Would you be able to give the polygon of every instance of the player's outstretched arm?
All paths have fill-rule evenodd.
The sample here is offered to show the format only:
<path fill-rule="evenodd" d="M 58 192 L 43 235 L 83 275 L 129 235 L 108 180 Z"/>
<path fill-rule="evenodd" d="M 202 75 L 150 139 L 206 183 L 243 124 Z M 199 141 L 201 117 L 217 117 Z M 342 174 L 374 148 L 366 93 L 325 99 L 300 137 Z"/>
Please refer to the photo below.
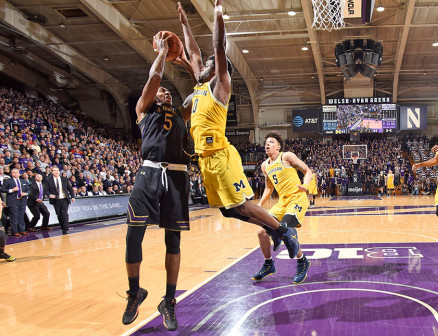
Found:
<path fill-rule="evenodd" d="M 165 61 L 168 51 L 168 45 L 167 40 L 169 37 L 164 37 L 161 32 L 153 37 L 156 44 L 158 53 L 157 57 L 153 63 L 149 73 L 149 78 L 143 89 L 142 94 L 137 103 L 136 108 L 137 120 L 140 121 L 147 112 L 150 107 L 154 102 L 157 93 L 159 88 L 164 71 Z"/>
<path fill-rule="evenodd" d="M 201 52 L 192 32 L 189 24 L 187 18 L 187 16 L 180 2 L 177 2 L 177 8 L 179 15 L 180 21 L 183 29 L 185 45 L 188 52 L 189 57 L 193 70 L 195 78 L 195 83 L 200 74 L 203 67 Z"/>
<path fill-rule="evenodd" d="M 231 80 L 228 71 L 228 64 L 226 54 L 226 40 L 225 27 L 222 10 L 222 6 L 223 0 L 216 0 L 215 2 L 214 23 L 213 40 L 215 60 L 215 81 L 213 91 L 213 95 L 222 103 L 226 105 L 228 103 L 231 90 Z"/>
<path fill-rule="evenodd" d="M 303 185 L 298 185 L 298 188 L 303 191 L 307 192 L 309 187 L 310 182 L 312 178 L 312 172 L 310 168 L 301 160 L 294 154 L 290 152 L 288 152 L 283 155 L 283 159 L 289 163 L 290 165 L 304 173 Z"/>
<path fill-rule="evenodd" d="M 263 162 L 261 168 L 262 171 L 265 179 L 265 188 L 262 196 L 258 204 L 260 206 L 262 206 L 270 197 L 274 189 L 274 187 L 271 181 L 268 177 L 266 173 L 266 164 L 267 163 Z"/>
<path fill-rule="evenodd" d="M 436 155 L 435 157 L 427 161 L 419 163 L 417 163 L 412 166 L 412 170 L 416 170 L 422 167 L 429 167 L 433 166 L 438 165 L 438 158 Z"/>

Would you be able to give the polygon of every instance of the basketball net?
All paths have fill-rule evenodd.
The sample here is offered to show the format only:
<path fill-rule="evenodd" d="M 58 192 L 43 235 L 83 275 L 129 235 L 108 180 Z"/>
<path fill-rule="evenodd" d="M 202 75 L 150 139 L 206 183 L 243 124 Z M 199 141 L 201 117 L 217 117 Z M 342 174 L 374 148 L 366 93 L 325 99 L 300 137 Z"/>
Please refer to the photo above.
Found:
<path fill-rule="evenodd" d="M 345 27 L 344 16 L 344 12 L 345 0 L 312 0 L 314 14 L 314 18 L 312 28 L 316 29 L 320 29 L 330 31 L 333 29 L 338 30 Z"/>
<path fill-rule="evenodd" d="M 358 160 L 359 157 L 354 155 L 352 156 L 353 164 L 357 164 Z"/>

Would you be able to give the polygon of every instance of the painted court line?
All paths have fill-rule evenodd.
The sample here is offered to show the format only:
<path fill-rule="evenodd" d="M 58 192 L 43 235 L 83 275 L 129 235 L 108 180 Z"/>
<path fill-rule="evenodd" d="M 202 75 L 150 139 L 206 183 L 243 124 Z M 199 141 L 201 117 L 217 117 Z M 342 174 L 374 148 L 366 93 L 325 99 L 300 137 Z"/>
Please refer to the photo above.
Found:
<path fill-rule="evenodd" d="M 429 305 L 422 301 L 409 296 L 397 293 L 384 291 L 380 290 L 370 289 L 346 288 L 333 288 L 329 289 L 321 289 L 302 292 L 289 294 L 274 298 L 261 303 L 251 309 L 244 314 L 239 320 L 228 335 L 236 336 L 240 336 L 242 334 L 238 331 L 247 318 L 255 311 L 261 307 L 265 305 L 281 299 L 306 294 L 320 292 L 343 291 L 363 291 L 380 293 L 392 295 L 401 297 L 407 299 L 411 300 L 420 304 L 429 310 L 432 314 L 437 322 L 438 324 L 438 312 L 433 308 Z"/>

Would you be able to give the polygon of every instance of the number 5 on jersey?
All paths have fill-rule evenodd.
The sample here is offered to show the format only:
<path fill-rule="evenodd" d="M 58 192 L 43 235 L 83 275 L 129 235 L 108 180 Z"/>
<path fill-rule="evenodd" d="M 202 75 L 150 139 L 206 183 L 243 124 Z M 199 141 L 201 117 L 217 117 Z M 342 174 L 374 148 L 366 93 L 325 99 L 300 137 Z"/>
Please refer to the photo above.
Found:
<path fill-rule="evenodd" d="M 163 126 L 168 132 L 172 127 L 173 126 L 172 119 L 171 119 L 173 115 L 170 113 L 165 113 L 165 118 Z"/>

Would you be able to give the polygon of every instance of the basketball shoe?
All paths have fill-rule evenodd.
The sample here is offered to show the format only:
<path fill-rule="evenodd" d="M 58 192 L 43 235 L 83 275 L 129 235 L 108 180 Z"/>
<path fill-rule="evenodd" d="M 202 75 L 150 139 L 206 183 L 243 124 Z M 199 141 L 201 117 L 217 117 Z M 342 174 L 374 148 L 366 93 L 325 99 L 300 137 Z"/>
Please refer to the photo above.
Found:
<path fill-rule="evenodd" d="M 273 251 L 277 251 L 280 246 L 282 241 L 281 236 L 279 233 L 274 230 L 274 231 L 271 232 L 270 236 L 273 242 Z"/>
<path fill-rule="evenodd" d="M 140 288 L 137 293 L 133 294 L 128 291 L 126 292 L 128 296 L 127 299 L 128 303 L 123 315 L 123 321 L 122 319 L 123 324 L 127 325 L 131 323 L 137 318 L 139 311 L 139 307 L 141 304 L 146 298 L 148 294 L 147 290 Z"/>
<path fill-rule="evenodd" d="M 175 331 L 178 327 L 178 323 L 176 318 L 175 311 L 176 300 L 174 298 L 170 301 L 166 301 L 164 298 L 158 306 L 158 310 L 161 314 L 163 317 L 163 325 L 170 331 Z"/>
<path fill-rule="evenodd" d="M 253 280 L 259 281 L 272 274 L 274 274 L 276 273 L 276 269 L 274 264 L 273 262 L 269 263 L 265 262 L 260 270 L 254 275 L 252 277 Z"/>
<path fill-rule="evenodd" d="M 307 256 L 303 256 L 303 258 L 299 259 L 298 260 L 296 275 L 294 277 L 293 282 L 296 284 L 302 283 L 304 281 L 307 276 L 307 272 L 310 267 L 311 263 L 306 257 Z"/>
<path fill-rule="evenodd" d="M 300 247 L 300 243 L 298 242 L 297 233 L 296 229 L 288 227 L 287 232 L 282 235 L 281 238 L 286 246 L 289 253 L 289 257 L 292 258 L 290 259 L 295 258 L 299 251 Z"/>
<path fill-rule="evenodd" d="M 0 255 L 0 259 L 4 259 L 8 262 L 12 262 L 15 261 L 16 258 L 13 256 L 8 255 L 6 252 L 2 252 Z"/>

